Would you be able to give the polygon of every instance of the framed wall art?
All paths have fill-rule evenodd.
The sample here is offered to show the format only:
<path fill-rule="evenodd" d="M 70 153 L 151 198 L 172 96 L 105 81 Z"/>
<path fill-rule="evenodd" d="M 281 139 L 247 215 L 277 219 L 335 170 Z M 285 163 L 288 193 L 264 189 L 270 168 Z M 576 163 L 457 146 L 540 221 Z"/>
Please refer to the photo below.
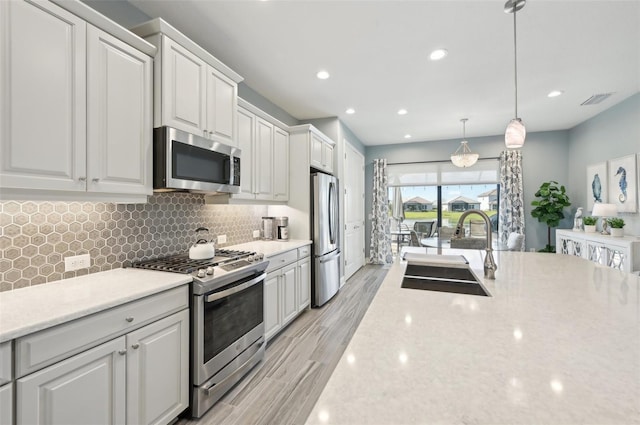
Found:
<path fill-rule="evenodd" d="M 633 213 L 637 212 L 638 187 L 636 154 L 626 156 L 609 160 L 608 165 L 609 191 L 609 203 L 615 204 L 619 212 L 624 212 Z"/>
<path fill-rule="evenodd" d="M 608 182 L 607 163 L 603 161 L 602 163 L 594 164 L 587 166 L 587 210 L 592 211 L 594 203 L 607 203 L 608 199 L 607 195 L 608 191 Z"/>

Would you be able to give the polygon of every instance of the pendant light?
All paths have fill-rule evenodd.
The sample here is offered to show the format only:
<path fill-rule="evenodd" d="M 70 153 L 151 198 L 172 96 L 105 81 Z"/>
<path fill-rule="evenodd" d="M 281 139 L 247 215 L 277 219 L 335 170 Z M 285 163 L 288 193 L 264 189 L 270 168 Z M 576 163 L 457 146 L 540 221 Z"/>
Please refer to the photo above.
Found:
<path fill-rule="evenodd" d="M 517 72 L 517 50 L 516 27 L 516 17 L 517 11 L 521 10 L 526 5 L 526 0 L 508 0 L 504 6 L 505 13 L 513 13 L 514 43 L 514 53 L 515 97 L 515 118 L 510 121 L 505 131 L 505 144 L 507 148 L 519 148 L 523 146 L 526 138 L 526 131 L 525 126 L 521 119 L 518 116 L 518 95 Z"/>
<path fill-rule="evenodd" d="M 468 142 L 465 140 L 466 136 L 466 125 L 467 117 L 460 120 L 463 124 L 463 139 L 460 146 L 451 156 L 451 160 L 454 165 L 458 167 L 464 168 L 469 167 L 475 164 L 479 158 L 479 154 L 471 152 L 470 148 L 468 146 Z"/>

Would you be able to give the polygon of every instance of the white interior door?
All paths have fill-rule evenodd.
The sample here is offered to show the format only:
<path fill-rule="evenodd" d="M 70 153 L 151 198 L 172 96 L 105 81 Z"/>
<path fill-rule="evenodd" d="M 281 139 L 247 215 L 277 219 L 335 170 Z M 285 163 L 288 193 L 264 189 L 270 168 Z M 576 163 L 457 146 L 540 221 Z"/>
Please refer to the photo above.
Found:
<path fill-rule="evenodd" d="M 345 140 L 344 184 L 345 192 L 345 226 L 344 239 L 345 279 L 347 279 L 365 264 L 364 249 L 364 156 Z"/>

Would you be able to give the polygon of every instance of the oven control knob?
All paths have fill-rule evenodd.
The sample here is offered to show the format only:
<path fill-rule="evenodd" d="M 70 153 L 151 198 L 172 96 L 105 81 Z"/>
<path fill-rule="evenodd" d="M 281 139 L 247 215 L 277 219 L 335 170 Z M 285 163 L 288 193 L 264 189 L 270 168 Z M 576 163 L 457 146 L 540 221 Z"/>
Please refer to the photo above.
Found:
<path fill-rule="evenodd" d="M 206 273 L 205 269 L 199 269 L 197 272 L 197 277 L 201 278 L 205 277 Z"/>
<path fill-rule="evenodd" d="M 247 257 L 247 261 L 249 262 L 253 262 L 256 261 L 256 257 L 254 255 L 250 255 Z"/>
<path fill-rule="evenodd" d="M 210 267 L 207 267 L 206 272 L 207 275 L 213 275 L 214 273 L 214 268 L 212 266 L 208 266 Z"/>
<path fill-rule="evenodd" d="M 258 253 L 257 255 L 256 253 L 255 259 L 256 257 L 256 261 L 262 261 L 264 257 L 264 254 L 262 253 Z"/>

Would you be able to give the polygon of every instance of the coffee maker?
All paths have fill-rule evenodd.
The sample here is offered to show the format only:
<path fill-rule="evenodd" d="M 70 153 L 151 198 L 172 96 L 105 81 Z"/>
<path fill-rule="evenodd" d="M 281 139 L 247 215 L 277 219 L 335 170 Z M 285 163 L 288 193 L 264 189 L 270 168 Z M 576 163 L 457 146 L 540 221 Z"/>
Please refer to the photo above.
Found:
<path fill-rule="evenodd" d="M 275 217 L 275 231 L 277 240 L 285 241 L 289 240 L 288 217 Z"/>

